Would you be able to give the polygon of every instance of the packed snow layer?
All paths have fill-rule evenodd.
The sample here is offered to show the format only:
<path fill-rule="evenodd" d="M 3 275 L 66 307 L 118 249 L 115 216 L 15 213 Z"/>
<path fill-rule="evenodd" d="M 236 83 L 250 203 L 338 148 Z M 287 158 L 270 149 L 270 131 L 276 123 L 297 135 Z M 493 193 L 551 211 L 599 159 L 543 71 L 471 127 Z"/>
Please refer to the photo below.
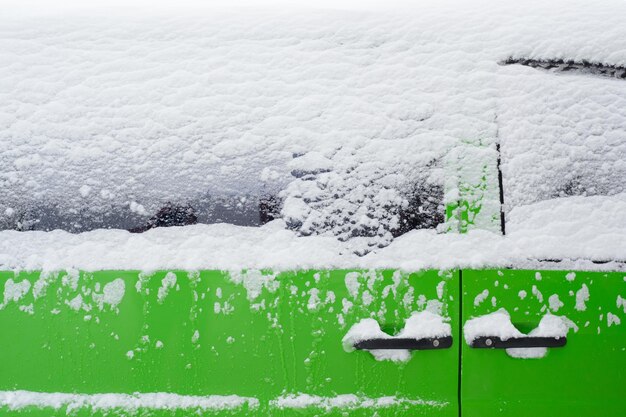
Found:
<path fill-rule="evenodd" d="M 399 217 L 385 208 L 406 206 L 405 191 L 419 183 L 441 188 L 451 169 L 445 157 L 469 143 L 493 151 L 498 140 L 502 147 L 506 210 L 540 200 L 573 194 L 610 195 L 624 191 L 625 175 L 626 89 L 623 82 L 580 75 L 559 75 L 527 67 L 498 65 L 509 57 L 560 58 L 625 66 L 626 4 L 609 0 L 599 2 L 490 2 L 478 4 L 422 4 L 404 11 L 252 11 L 121 15 L 18 15 L 4 9 L 0 26 L 0 228 L 64 228 L 77 231 L 100 227 L 130 227 L 141 223 L 168 201 L 192 203 L 202 222 L 258 223 L 258 198 L 283 192 L 287 224 L 306 234 L 311 229 L 369 238 L 366 245 L 387 245 Z M 494 179 L 495 156 L 488 152 L 459 161 L 479 174 L 485 166 Z M 302 172 L 315 176 L 316 181 L 302 181 Z M 358 190 L 365 186 L 376 199 Z"/>
<path fill-rule="evenodd" d="M 360 257 L 354 254 L 350 241 L 341 242 L 331 236 L 300 236 L 286 228 L 280 219 L 259 227 L 247 227 L 224 224 L 190 226 L 153 229 L 141 235 L 119 230 L 98 230 L 77 234 L 62 231 L 42 232 L 0 231 L 0 269 L 33 269 L 56 270 L 74 268 L 87 270 L 118 269 L 146 270 L 169 269 L 215 269 L 238 270 L 246 268 L 284 270 L 315 268 L 395 268 L 414 270 L 426 268 L 487 267 L 551 267 L 571 269 L 597 269 L 624 270 L 626 247 L 626 193 L 610 197 L 568 197 L 517 208 L 510 214 L 510 233 L 503 237 L 495 233 L 477 230 L 465 234 L 439 233 L 433 230 L 415 230 L 398 238 L 389 246 Z M 163 282 L 163 296 L 175 282 Z M 565 261 L 533 266 L 534 261 Z M 590 261 L 609 262 L 596 265 Z M 10 294 L 20 295 L 17 289 Z"/>
<path fill-rule="evenodd" d="M 258 200 L 259 196 L 275 194 L 293 180 L 293 156 L 317 152 L 341 172 L 363 164 L 383 173 L 381 180 L 400 187 L 417 173 L 442 183 L 440 166 L 421 174 L 419 167 L 442 159 L 463 131 L 473 137 L 482 136 L 486 126 L 476 108 L 464 113 L 461 94 L 439 97 L 439 87 L 431 85 L 432 65 L 414 65 L 402 50 L 411 47 L 407 41 L 384 34 L 390 25 L 369 15 L 367 23 L 342 13 L 302 15 L 212 15 L 200 18 L 120 18 L 34 19 L 26 26 L 24 20 L 3 19 L 0 77 L 4 86 L 0 114 L 1 165 L 9 168 L 0 173 L 1 211 L 8 223 L 28 221 L 32 211 L 41 224 L 32 227 L 50 227 L 51 217 L 61 218 L 66 229 L 83 230 L 86 224 L 126 226 L 140 221 L 142 213 L 153 213 L 167 201 L 185 201 L 210 206 L 207 210 L 224 211 L 222 200 Z M 461 91 L 463 81 L 456 78 L 442 79 L 452 89 Z M 229 216 L 209 213 L 204 216 L 215 221 Z M 472 119 L 463 127 L 448 120 Z M 433 114 L 433 101 L 443 108 L 440 114 Z M 383 25 L 372 31 L 370 24 Z"/>
<path fill-rule="evenodd" d="M 324 397 L 302 393 L 282 396 L 271 401 L 270 404 L 276 408 L 285 409 L 318 408 L 328 411 L 335 408 L 355 409 L 358 408 L 371 408 L 375 409 L 396 406 L 407 406 L 424 405 L 432 407 L 444 407 L 450 403 L 429 400 L 415 399 L 410 399 L 392 396 L 373 398 L 358 396 L 354 394 L 349 394 L 339 395 L 335 397 Z"/>
<path fill-rule="evenodd" d="M 528 258 L 546 259 L 584 258 L 602 261 L 626 260 L 626 193 L 621 193 L 613 196 L 571 197 L 553 199 L 515 208 L 508 216 L 507 233 Z"/>
<path fill-rule="evenodd" d="M 69 414 L 77 409 L 86 408 L 93 410 L 124 410 L 133 412 L 149 410 L 185 410 L 208 411 L 244 408 L 257 409 L 261 404 L 257 398 L 232 395 L 189 396 L 170 393 L 144 393 L 128 394 L 114 393 L 92 394 L 58 393 L 35 392 L 19 390 L 17 391 L 0 391 L 0 407 L 5 407 L 11 410 L 17 410 L 29 407 L 61 409 L 66 409 Z M 268 402 L 271 408 L 284 409 L 320 408 L 325 410 L 338 409 L 377 408 L 420 405 L 431 407 L 445 407 L 450 403 L 428 400 L 407 398 L 392 396 L 372 398 L 350 394 L 345 394 L 332 397 L 324 397 L 303 393 L 280 396 Z"/>
<path fill-rule="evenodd" d="M 226 396 L 215 395 L 207 396 L 191 396 L 168 393 L 121 394 L 117 393 L 91 394 L 53 393 L 21 391 L 0 391 L 0 407 L 6 407 L 13 410 L 29 407 L 51 408 L 56 409 L 66 408 L 69 413 L 72 409 L 87 408 L 94 410 L 122 409 L 132 411 L 142 409 L 169 410 L 189 409 L 194 410 L 219 410 L 246 407 L 254 408 L 259 406 L 259 400 L 255 398 L 232 395 Z"/>

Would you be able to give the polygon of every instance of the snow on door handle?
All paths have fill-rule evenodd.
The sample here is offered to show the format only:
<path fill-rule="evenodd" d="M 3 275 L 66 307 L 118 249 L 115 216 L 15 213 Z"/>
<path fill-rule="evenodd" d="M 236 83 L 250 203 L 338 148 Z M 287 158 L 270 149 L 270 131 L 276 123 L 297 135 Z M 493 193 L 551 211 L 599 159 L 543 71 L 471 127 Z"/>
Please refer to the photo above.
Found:
<path fill-rule="evenodd" d="M 567 335 L 569 328 L 574 324 L 564 316 L 557 316 L 550 314 L 545 314 L 542 318 L 537 327 L 527 334 L 521 333 L 511 321 L 509 314 L 504 308 L 489 314 L 473 318 L 467 321 L 464 326 L 463 331 L 467 344 L 473 348 L 517 349 L 538 348 L 556 348 L 565 346 L 567 342 Z M 515 355 L 520 352 L 511 351 Z"/>
<path fill-rule="evenodd" d="M 350 352 L 357 350 L 369 351 L 377 360 L 389 360 L 397 362 L 405 362 L 411 359 L 411 351 L 420 350 L 446 349 L 452 346 L 452 331 L 449 319 L 428 311 L 412 312 L 410 317 L 406 319 L 403 329 L 394 335 L 383 332 L 378 322 L 372 318 L 365 318 L 354 324 L 343 338 L 342 343 L 345 351 Z"/>

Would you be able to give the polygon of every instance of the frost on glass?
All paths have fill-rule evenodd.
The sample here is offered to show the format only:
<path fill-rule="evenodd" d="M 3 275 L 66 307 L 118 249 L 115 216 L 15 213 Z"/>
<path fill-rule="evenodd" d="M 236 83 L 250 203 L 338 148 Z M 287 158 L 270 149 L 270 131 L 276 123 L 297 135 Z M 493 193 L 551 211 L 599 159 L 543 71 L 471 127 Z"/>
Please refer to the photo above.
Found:
<path fill-rule="evenodd" d="M 315 151 L 292 154 L 283 167 L 272 167 L 277 173 L 267 181 L 260 181 L 257 191 L 251 185 L 247 194 L 221 194 L 198 190 L 197 197 L 178 192 L 170 185 L 173 194 L 156 199 L 141 171 L 136 173 L 134 179 L 139 190 L 146 190 L 145 198 L 130 199 L 102 193 L 90 192 L 58 199 L 22 199 L 20 204 L 5 207 L 1 225 L 3 229 L 26 230 L 44 230 L 61 229 L 78 232 L 100 228 L 122 228 L 139 234 L 155 227 L 179 226 L 200 223 L 227 223 L 250 226 L 258 226 L 276 219 L 283 219 L 286 226 L 301 235 L 328 234 L 342 241 L 352 241 L 355 253 L 364 254 L 375 248 L 387 246 L 394 238 L 414 229 L 434 228 L 444 222 L 442 167 L 439 158 L 426 159 L 414 158 L 415 164 L 400 163 L 392 164 L 387 160 L 378 160 L 368 153 L 347 146 L 323 152 Z M 87 175 L 82 181 L 89 182 L 91 178 Z"/>

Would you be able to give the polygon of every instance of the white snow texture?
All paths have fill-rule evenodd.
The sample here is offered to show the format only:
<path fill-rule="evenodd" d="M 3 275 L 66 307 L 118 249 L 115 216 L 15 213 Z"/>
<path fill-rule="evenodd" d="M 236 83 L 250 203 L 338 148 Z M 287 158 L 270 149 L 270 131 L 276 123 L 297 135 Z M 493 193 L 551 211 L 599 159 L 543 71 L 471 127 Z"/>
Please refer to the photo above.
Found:
<path fill-rule="evenodd" d="M 258 224 L 258 200 L 271 196 L 282 201 L 282 219 L 258 228 L 219 224 L 153 231 L 137 237 L 122 231 L 99 230 L 82 234 L 0 231 L 0 268 L 48 268 L 285 267 L 358 265 L 403 267 L 511 265 L 538 259 L 624 261 L 626 246 L 626 88 L 623 80 L 583 74 L 551 72 L 519 65 L 499 65 L 508 58 L 569 59 L 618 66 L 626 66 L 626 4 L 617 0 L 557 2 L 432 3 L 401 10 L 229 11 L 217 9 L 200 13 L 88 14 L 2 13 L 0 26 L 0 229 L 43 230 L 59 227 L 72 231 L 139 225 L 168 201 L 196 205 L 200 221 L 212 223 Z M 479 179 L 485 174 L 491 191 L 485 194 L 480 229 L 465 236 L 438 234 L 434 227 L 443 221 L 443 206 L 459 197 L 457 177 Z M 497 194 L 496 143 L 501 146 L 508 237 L 498 237 L 499 203 Z"/>

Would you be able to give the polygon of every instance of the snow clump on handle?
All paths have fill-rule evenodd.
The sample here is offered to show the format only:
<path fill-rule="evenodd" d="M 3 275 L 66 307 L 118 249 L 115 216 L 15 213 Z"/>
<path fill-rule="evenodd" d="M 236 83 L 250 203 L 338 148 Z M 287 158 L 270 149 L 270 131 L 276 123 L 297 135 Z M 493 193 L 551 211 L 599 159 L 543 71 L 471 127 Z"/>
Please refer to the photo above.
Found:
<path fill-rule="evenodd" d="M 342 341 L 344 350 L 351 352 L 355 350 L 354 345 L 359 342 L 372 339 L 396 339 L 409 338 L 413 339 L 434 338 L 451 336 L 451 325 L 447 323 L 445 318 L 429 311 L 423 311 L 421 312 L 415 312 L 406 320 L 404 328 L 396 335 L 392 336 L 382 331 L 379 324 L 376 320 L 369 318 L 364 319 L 353 325 L 344 337 Z M 411 357 L 411 351 L 404 349 L 375 349 L 369 351 L 377 361 L 389 360 L 395 362 L 407 362 Z"/>
<path fill-rule="evenodd" d="M 536 328 L 526 335 L 517 329 L 511 321 L 510 314 L 503 308 L 489 314 L 473 318 L 467 321 L 463 328 L 464 336 L 467 344 L 470 344 L 476 339 L 480 337 L 497 337 L 504 341 L 513 338 L 538 337 L 552 337 L 557 338 L 566 337 L 569 329 L 573 328 L 577 331 L 577 326 L 566 317 L 562 316 L 558 316 L 548 313 L 543 316 Z M 543 358 L 547 353 L 547 348 L 543 347 L 537 348 L 512 348 L 506 349 L 506 353 L 510 356 L 516 358 Z"/>

